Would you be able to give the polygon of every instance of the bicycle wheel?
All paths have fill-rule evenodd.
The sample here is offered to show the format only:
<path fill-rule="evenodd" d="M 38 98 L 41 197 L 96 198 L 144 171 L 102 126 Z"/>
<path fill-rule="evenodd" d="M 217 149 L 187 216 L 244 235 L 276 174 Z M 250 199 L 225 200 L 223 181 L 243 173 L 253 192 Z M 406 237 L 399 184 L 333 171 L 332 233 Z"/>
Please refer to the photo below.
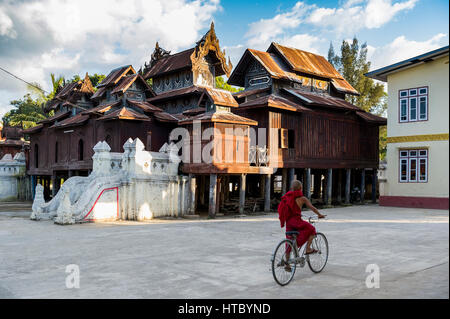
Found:
<path fill-rule="evenodd" d="M 279 285 L 284 286 L 288 284 L 292 279 L 295 273 L 296 267 L 294 247 L 293 243 L 290 240 L 286 239 L 280 242 L 275 250 L 272 260 L 272 270 L 273 276 L 275 280 Z M 288 250 L 289 254 L 286 254 Z"/>
<path fill-rule="evenodd" d="M 310 269 L 315 273 L 318 273 L 322 271 L 327 263 L 329 250 L 328 247 L 328 243 L 325 235 L 321 233 L 317 233 L 311 245 L 311 248 L 317 250 L 318 252 L 313 254 L 305 255 L 308 257 L 306 258 Z"/>

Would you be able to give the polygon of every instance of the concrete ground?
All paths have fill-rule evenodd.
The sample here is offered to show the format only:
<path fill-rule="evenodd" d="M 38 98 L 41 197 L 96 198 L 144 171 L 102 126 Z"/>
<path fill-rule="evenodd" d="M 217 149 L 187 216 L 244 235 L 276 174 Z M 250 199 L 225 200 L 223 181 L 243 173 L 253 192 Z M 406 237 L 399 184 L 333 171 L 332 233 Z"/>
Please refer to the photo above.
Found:
<path fill-rule="evenodd" d="M 47 221 L 35 222 L 28 219 L 29 212 L 0 212 L 0 298 L 449 298 L 449 211 L 391 208 L 367 205 L 322 210 L 328 219 L 318 224 L 318 230 L 326 234 L 330 247 L 329 262 L 321 274 L 313 274 L 308 267 L 298 268 L 293 280 L 288 286 L 280 287 L 274 282 L 270 268 L 270 258 L 276 245 L 284 237 L 276 214 L 252 217 L 205 220 L 158 220 L 147 223 L 129 222 L 59 226 Z M 66 289 L 66 266 L 70 264 L 78 264 L 80 271 L 80 289 Z M 377 264 L 380 269 L 380 288 L 368 289 L 365 284 L 367 264 Z"/>

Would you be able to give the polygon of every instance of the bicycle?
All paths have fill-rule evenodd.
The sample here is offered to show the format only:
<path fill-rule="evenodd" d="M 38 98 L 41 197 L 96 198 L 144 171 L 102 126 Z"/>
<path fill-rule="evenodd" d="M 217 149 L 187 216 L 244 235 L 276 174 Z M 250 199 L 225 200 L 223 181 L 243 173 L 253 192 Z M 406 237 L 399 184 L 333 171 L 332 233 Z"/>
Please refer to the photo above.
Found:
<path fill-rule="evenodd" d="M 318 251 L 315 253 L 305 255 L 305 250 L 306 244 L 299 248 L 296 240 L 299 233 L 298 231 L 287 231 L 285 235 L 293 237 L 290 239 L 283 239 L 277 246 L 271 259 L 272 267 L 272 273 L 275 280 L 279 285 L 284 286 L 290 283 L 294 276 L 296 269 L 298 263 L 302 269 L 307 262 L 309 267 L 314 273 L 320 273 L 324 268 L 328 259 L 328 243 L 327 239 L 323 233 L 317 232 L 310 247 Z M 319 218 L 309 217 L 307 221 L 313 224 L 317 222 Z"/>

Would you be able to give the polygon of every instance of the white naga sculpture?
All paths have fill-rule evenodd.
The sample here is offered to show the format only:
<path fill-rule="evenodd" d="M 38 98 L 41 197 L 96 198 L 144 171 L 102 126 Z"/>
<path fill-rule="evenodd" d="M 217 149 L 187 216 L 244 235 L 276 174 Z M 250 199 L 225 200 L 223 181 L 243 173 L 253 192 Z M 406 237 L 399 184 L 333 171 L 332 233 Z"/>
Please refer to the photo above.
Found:
<path fill-rule="evenodd" d="M 69 224 L 102 220 L 136 220 L 140 221 L 162 216 L 179 216 L 187 214 L 188 210 L 190 197 L 186 185 L 188 177 L 178 175 L 178 167 L 180 160 L 177 154 L 179 149 L 173 144 L 169 145 L 165 144 L 158 153 L 145 151 L 143 143 L 138 139 L 130 139 L 123 145 L 124 153 L 111 153 L 109 145 L 103 141 L 97 143 L 93 149 L 95 153 L 93 157 L 93 172 L 87 177 L 74 176 L 67 180 L 53 199 L 49 203 L 44 201 L 42 185 L 38 184 L 35 191 L 35 197 L 30 218 L 34 220 L 53 219 L 56 224 Z"/>

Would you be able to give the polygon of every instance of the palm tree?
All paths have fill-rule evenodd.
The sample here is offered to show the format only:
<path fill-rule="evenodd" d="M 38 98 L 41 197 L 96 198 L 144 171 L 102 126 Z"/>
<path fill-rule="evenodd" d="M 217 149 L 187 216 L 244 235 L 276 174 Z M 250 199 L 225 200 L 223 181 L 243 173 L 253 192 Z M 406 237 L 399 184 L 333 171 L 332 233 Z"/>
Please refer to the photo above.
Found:
<path fill-rule="evenodd" d="M 65 79 L 64 77 L 60 75 L 61 76 L 56 77 L 54 73 L 50 74 L 52 85 L 52 91 L 46 95 L 46 91 L 42 88 L 40 84 L 36 83 L 29 84 L 27 87 L 30 92 L 34 95 L 36 96 L 38 102 L 42 105 L 44 105 L 47 101 L 52 99 L 57 93 L 65 84 Z"/>

